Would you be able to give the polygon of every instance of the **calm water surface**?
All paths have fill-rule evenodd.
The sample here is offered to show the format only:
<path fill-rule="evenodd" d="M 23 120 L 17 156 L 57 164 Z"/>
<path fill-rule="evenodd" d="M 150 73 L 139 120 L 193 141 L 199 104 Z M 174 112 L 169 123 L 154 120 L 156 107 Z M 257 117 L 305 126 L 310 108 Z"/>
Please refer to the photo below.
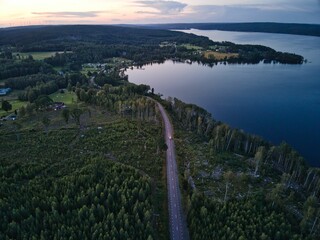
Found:
<path fill-rule="evenodd" d="M 191 30 L 186 32 L 206 36 L 215 41 L 229 41 L 241 43 L 259 44 L 269 46 L 277 50 L 297 53 L 302 55 L 310 62 L 300 65 L 261 64 L 255 65 L 217 65 L 212 68 L 196 64 L 192 65 L 168 61 L 163 64 L 156 64 L 145 66 L 143 70 L 138 69 L 128 70 L 129 81 L 139 84 L 147 84 L 155 88 L 155 92 L 178 98 L 186 102 L 197 104 L 211 112 L 215 119 L 225 122 L 233 127 L 242 129 L 247 132 L 259 135 L 276 144 L 286 141 L 299 151 L 311 165 L 320 166 L 320 42 L 320 38 L 314 37 L 261 33 L 248 33 L 213 31 Z"/>

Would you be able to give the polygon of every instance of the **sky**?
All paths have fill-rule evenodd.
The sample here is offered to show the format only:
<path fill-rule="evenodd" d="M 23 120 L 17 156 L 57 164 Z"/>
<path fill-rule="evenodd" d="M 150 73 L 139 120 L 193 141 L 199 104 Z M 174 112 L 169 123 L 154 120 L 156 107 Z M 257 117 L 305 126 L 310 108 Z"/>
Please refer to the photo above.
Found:
<path fill-rule="evenodd" d="M 214 22 L 277 22 L 300 23 L 313 23 L 320 24 L 320 0 L 0 0 L 0 27 L 53 24 L 123 24 L 167 23 Z"/>

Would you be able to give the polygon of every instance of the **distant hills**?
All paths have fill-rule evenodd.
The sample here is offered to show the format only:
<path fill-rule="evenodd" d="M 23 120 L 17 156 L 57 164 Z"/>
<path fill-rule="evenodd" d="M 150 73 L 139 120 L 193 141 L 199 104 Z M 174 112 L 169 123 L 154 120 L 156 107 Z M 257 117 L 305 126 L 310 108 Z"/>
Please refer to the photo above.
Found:
<path fill-rule="evenodd" d="M 171 24 L 157 24 L 135 25 L 73 25 L 41 26 L 14 27 L 12 28 L 0 28 L 0 45 L 13 45 L 17 46 L 26 45 L 32 46 L 37 45 L 51 45 L 56 51 L 57 45 L 62 45 L 57 49 L 66 49 L 75 42 L 91 42 L 95 44 L 124 44 L 133 45 L 158 44 L 163 41 L 182 42 L 189 42 L 196 45 L 207 45 L 211 42 L 208 38 L 194 35 L 185 34 L 181 32 L 167 31 L 165 30 L 174 29 L 180 30 L 185 29 L 214 30 L 231 31 L 276 33 L 315 36 L 320 37 L 320 24 L 302 24 L 280 23 L 173 23 Z"/>
<path fill-rule="evenodd" d="M 284 23 L 258 22 L 256 23 L 185 23 L 163 24 L 156 24 L 144 25 L 144 27 L 147 27 L 159 29 L 175 29 L 179 30 L 188 29 L 211 30 L 231 31 L 250 32 L 276 33 L 287 34 L 302 35 L 315 36 L 320 37 L 320 24 L 304 24 L 288 23 Z"/>

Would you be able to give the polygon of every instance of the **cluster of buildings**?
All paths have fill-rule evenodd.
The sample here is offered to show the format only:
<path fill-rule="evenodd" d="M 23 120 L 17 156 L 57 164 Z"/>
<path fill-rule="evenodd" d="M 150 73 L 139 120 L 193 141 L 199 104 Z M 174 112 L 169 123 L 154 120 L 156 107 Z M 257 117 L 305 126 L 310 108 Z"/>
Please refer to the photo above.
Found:
<path fill-rule="evenodd" d="M 106 67 L 106 63 L 100 64 L 102 63 L 85 63 L 87 64 L 83 64 L 82 67 L 85 68 L 93 68 L 97 69 L 104 68 Z"/>

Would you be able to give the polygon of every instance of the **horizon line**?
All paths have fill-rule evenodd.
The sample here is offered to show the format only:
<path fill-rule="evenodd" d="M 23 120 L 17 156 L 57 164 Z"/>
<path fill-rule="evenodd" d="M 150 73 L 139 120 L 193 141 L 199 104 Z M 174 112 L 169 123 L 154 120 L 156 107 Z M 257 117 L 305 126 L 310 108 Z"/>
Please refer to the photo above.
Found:
<path fill-rule="evenodd" d="M 85 23 L 87 24 L 80 23 L 76 23 L 72 24 L 68 23 L 64 24 L 34 24 L 26 25 L 8 26 L 0 27 L 0 29 L 19 28 L 37 27 L 56 26 L 143 26 L 158 25 L 162 25 L 183 24 L 234 24 L 252 24 L 256 23 L 260 24 L 264 23 L 265 24 L 283 24 L 304 25 L 319 25 L 320 27 L 320 23 L 307 23 L 287 22 L 283 22 L 261 21 L 254 21 L 252 22 L 247 21 L 243 22 L 179 22 L 157 23 L 106 23 Z"/>

